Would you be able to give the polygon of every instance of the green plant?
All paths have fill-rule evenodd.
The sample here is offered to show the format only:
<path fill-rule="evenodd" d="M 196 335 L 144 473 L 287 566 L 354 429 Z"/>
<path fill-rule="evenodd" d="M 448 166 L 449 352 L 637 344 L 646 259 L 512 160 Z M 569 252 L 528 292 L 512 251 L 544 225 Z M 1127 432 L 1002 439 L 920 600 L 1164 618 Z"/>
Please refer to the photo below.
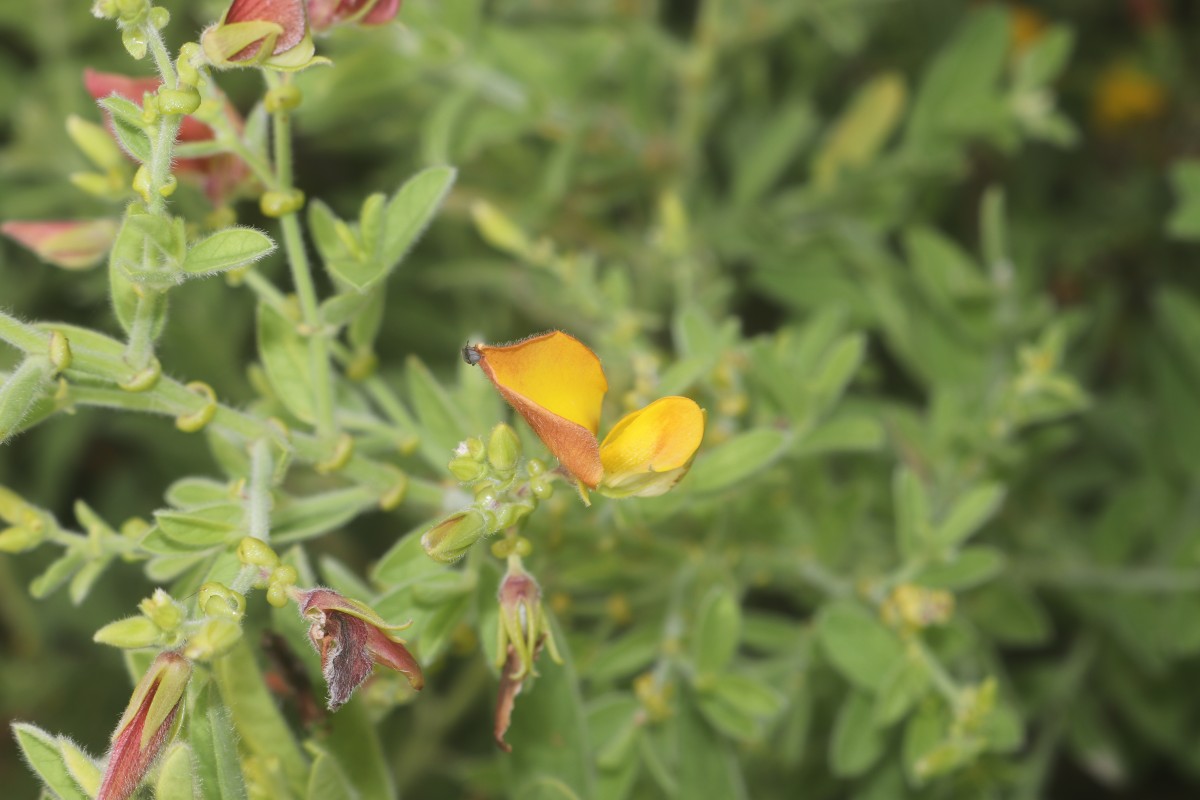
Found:
<path fill-rule="evenodd" d="M 1197 573 L 1193 508 L 1200 315 L 1180 240 L 1196 237 L 1195 164 L 1136 157 L 1174 94 L 1185 98 L 1190 55 L 1168 23 L 1137 21 L 1138 59 L 1102 12 L 1060 7 L 1058 25 L 1022 8 L 929 1 L 921 13 L 867 1 L 669 3 L 409 0 L 396 23 L 376 28 L 400 3 L 242 2 L 165 10 L 142 0 L 97 3 L 118 25 L 125 54 L 156 65 L 152 80 L 87 72 L 103 112 L 45 122 L 61 72 L 114 63 L 101 39 L 52 40 L 38 16 L 26 21 L 48 63 L 37 113 L 0 103 L 15 138 L 0 169 L 37 172 L 0 200 L 6 219 L 5 232 L 68 272 L 16 279 L 18 261 L 0 263 L 7 364 L 0 389 L 0 550 L 29 554 L 0 561 L 0 634 L 15 647 L 0 663 L 4 713 L 78 735 L 88 747 L 20 721 L 15 740 L 47 792 L 58 797 L 203 797 L 796 797 L 1041 797 L 1127 786 L 1169 764 L 1185 784 L 1198 769 L 1188 743 Z M 76 642 L 85 632 L 122 652 L 130 681 L 84 671 L 46 639 Z M 514 353 L 553 352 L 534 362 L 536 391 L 513 376 Z M 86 195 L 82 201 L 41 188 L 41 174 L 58 170 Z M 108 764 L 87 753 L 105 746 L 90 719 L 116 719 Z M 205 33 L 176 48 L 163 35 L 189 26 Z M 91 710 L 71 717 L 52 702 L 56 692 Z M 87 453 L 119 467 L 70 471 Z M 516 347 L 483 344 L 559 327 Z M 87 162 L 56 163 L 69 138 Z M 34 606 L 14 584 L 29 569 Z M 655 436 L 622 441 L 639 420 Z M 1114 47 L 1073 49 L 1077 34 Z"/>

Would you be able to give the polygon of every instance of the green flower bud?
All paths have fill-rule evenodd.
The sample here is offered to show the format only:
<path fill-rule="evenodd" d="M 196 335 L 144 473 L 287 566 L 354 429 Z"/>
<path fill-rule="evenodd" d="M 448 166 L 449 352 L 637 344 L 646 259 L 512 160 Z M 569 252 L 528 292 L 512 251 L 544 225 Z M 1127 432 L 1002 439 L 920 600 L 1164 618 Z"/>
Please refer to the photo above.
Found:
<path fill-rule="evenodd" d="M 56 374 L 65 370 L 70 366 L 72 359 L 72 354 L 68 339 L 58 330 L 52 332 L 50 340 L 49 351 L 50 360 Z"/>
<path fill-rule="evenodd" d="M 282 565 L 275 568 L 272 572 L 269 580 L 270 584 L 274 585 L 278 584 L 284 587 L 294 586 L 298 580 L 298 572 L 292 565 Z"/>
<path fill-rule="evenodd" d="M 459 444 L 455 451 L 457 456 L 464 456 L 481 462 L 486 457 L 486 449 L 482 441 L 476 437 L 470 437 Z"/>
<path fill-rule="evenodd" d="M 94 16 L 101 19 L 114 19 L 119 12 L 117 0 L 96 0 L 92 7 L 91 11 Z"/>
<path fill-rule="evenodd" d="M 170 89 L 163 87 L 158 90 L 158 102 L 161 113 L 171 115 L 183 115 L 192 113 L 199 107 L 201 100 L 200 94 L 195 88 L 191 87 L 176 89 Z"/>
<path fill-rule="evenodd" d="M 188 658 L 195 660 L 210 660 L 228 651 L 238 642 L 242 634 L 241 626 L 231 617 L 216 616 L 205 620 L 198 631 L 190 637 L 183 654 Z"/>
<path fill-rule="evenodd" d="M 484 514 L 476 509 L 468 509 L 446 517 L 424 533 L 420 541 L 428 555 L 438 561 L 450 563 L 462 557 L 471 546 L 488 534 L 488 528 Z"/>
<path fill-rule="evenodd" d="M 141 615 L 116 621 L 104 626 L 93 635 L 94 642 L 127 649 L 134 649 L 152 646 L 159 643 L 162 631 L 151 619 Z"/>
<path fill-rule="evenodd" d="M 139 608 L 145 616 L 163 631 L 171 631 L 177 629 L 183 622 L 185 618 L 184 612 L 168 593 L 160 588 L 156 590 L 152 596 L 144 600 L 139 604 Z"/>
<path fill-rule="evenodd" d="M 554 485 L 548 481 L 539 478 L 535 478 L 530 481 L 530 489 L 533 495 L 540 500 L 544 500 L 550 498 L 554 492 Z"/>
<path fill-rule="evenodd" d="M 44 538 L 43 532 L 22 526 L 13 526 L 0 531 L 0 552 L 17 553 L 28 551 L 38 546 Z"/>
<path fill-rule="evenodd" d="M 272 583 L 267 590 L 266 597 L 268 603 L 274 607 L 279 608 L 286 606 L 289 600 L 287 589 L 285 586 L 277 583 Z"/>
<path fill-rule="evenodd" d="M 198 606 L 207 616 L 240 618 L 245 613 L 245 597 L 240 593 L 232 590 L 220 583 L 211 581 L 202 585 L 199 590 Z"/>
<path fill-rule="evenodd" d="M 460 456 L 451 460 L 448 465 L 450 472 L 460 481 L 466 483 L 473 482 L 483 477 L 486 472 L 485 466 L 481 463 L 467 456 Z"/>
<path fill-rule="evenodd" d="M 302 99 L 302 92 L 293 84 L 289 83 L 269 90 L 264 99 L 264 104 L 267 111 L 273 113 L 293 110 L 301 104 Z"/>
<path fill-rule="evenodd" d="M 154 7 L 149 10 L 148 21 L 155 29 L 160 30 L 166 27 L 170 20 L 170 13 L 166 8 L 160 7 Z"/>
<path fill-rule="evenodd" d="M 544 474 L 546 470 L 546 466 L 544 462 L 539 459 L 529 459 L 526 463 L 526 470 L 530 477 L 535 477 Z"/>
<path fill-rule="evenodd" d="M 288 214 L 297 212 L 303 208 L 305 201 L 305 196 L 299 189 L 286 192 L 272 190 L 264 193 L 260 199 L 260 210 L 267 217 L 278 218 Z"/>
<path fill-rule="evenodd" d="M 127 28 L 122 31 L 122 43 L 129 55 L 136 60 L 140 60 L 146 56 L 148 49 L 148 44 L 146 38 L 139 28 Z"/>
<path fill-rule="evenodd" d="M 514 470 L 519 460 L 521 453 L 521 443 L 516 433 L 511 426 L 501 423 L 493 428 L 490 435 L 487 450 L 488 461 L 497 472 L 508 473 Z"/>
<path fill-rule="evenodd" d="M 147 391 L 156 385 L 162 373 L 161 364 L 157 359 L 153 359 L 150 365 L 117 384 L 122 390 L 135 393 Z"/>
<path fill-rule="evenodd" d="M 407 474 L 393 468 L 396 474 L 396 480 L 393 486 L 381 495 L 379 503 L 381 509 L 385 511 L 389 511 L 398 507 L 404 500 L 406 496 L 409 483 L 409 479 Z"/>

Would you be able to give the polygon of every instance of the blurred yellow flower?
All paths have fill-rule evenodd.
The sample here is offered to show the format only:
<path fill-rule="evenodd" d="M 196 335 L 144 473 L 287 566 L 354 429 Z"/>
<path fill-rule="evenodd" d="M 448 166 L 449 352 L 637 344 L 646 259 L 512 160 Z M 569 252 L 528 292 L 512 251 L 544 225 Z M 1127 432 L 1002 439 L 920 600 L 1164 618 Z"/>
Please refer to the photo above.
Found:
<path fill-rule="evenodd" d="M 1093 118 L 1098 128 L 1107 131 L 1115 130 L 1132 123 L 1154 120 L 1162 116 L 1167 102 L 1166 92 L 1160 81 L 1131 63 L 1121 62 L 1108 67 L 1097 82 L 1093 99 Z"/>
<path fill-rule="evenodd" d="M 704 435 L 705 414 L 693 400 L 683 397 L 665 397 L 623 417 L 600 443 L 597 438 L 603 398 L 608 386 L 598 357 L 587 347 L 568 334 L 553 330 L 506 346 L 474 345 L 463 349 L 468 363 L 478 364 L 503 397 L 525 419 L 563 466 L 581 485 L 613 497 L 654 496 L 668 491 L 686 474 Z"/>
<path fill-rule="evenodd" d="M 1024 52 L 1031 46 L 1040 39 L 1048 26 L 1048 22 L 1045 16 L 1039 12 L 1027 6 L 1014 4 L 1010 8 L 1010 27 L 1013 49 L 1018 55 Z"/>

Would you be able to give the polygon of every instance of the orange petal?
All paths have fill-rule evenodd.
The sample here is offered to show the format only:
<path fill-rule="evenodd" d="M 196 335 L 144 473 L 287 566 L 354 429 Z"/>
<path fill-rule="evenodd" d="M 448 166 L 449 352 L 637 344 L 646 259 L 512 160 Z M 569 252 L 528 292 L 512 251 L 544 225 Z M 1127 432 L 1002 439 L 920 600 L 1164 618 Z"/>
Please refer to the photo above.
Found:
<path fill-rule="evenodd" d="M 703 410 L 689 398 L 673 396 L 659 399 L 642 409 L 626 416 L 609 432 L 600 449 L 605 485 L 612 488 L 633 488 L 634 478 L 675 472 L 669 482 L 653 481 L 634 493 L 650 496 L 666 491 L 684 474 L 703 438 L 705 419 Z"/>
<path fill-rule="evenodd" d="M 521 415 L 567 470 L 587 486 L 596 487 L 603 473 L 596 437 L 603 398 L 608 386 L 599 360 L 592 351 L 576 339 L 560 331 L 552 331 L 506 346 L 479 345 L 469 349 L 478 355 L 478 363 L 501 394 Z"/>

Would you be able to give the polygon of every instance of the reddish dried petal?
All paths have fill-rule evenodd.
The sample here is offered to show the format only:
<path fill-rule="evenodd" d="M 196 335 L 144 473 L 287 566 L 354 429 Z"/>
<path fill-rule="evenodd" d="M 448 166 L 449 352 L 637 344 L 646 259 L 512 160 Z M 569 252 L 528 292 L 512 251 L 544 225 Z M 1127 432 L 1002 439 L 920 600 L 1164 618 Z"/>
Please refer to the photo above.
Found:
<path fill-rule="evenodd" d="M 372 626 L 368 626 L 368 632 L 367 647 L 375 662 L 400 672 L 405 675 L 414 689 L 419 690 L 423 688 L 424 682 L 422 671 L 418 663 L 405 646 L 389 637 L 381 630 Z"/>
<path fill-rule="evenodd" d="M 308 6 L 309 22 L 313 29 L 321 31 L 348 20 L 352 20 L 364 25 L 377 25 L 386 23 L 395 17 L 401 5 L 401 0 L 309 0 Z M 369 9 L 359 18 L 364 9 Z"/>
<path fill-rule="evenodd" d="M 505 734 L 510 726 L 512 713 L 515 707 L 515 700 L 523 688 L 524 679 L 515 679 L 510 676 L 516 674 L 520 668 L 520 660 L 514 647 L 510 645 L 508 649 L 506 662 L 501 672 L 497 703 L 494 721 L 494 736 L 496 744 L 506 752 L 512 752 L 512 747 L 505 740 Z"/>
<path fill-rule="evenodd" d="M 368 25 L 377 25 L 386 23 L 390 21 L 395 17 L 399 10 L 401 5 L 401 0 L 379 0 L 376 4 L 361 20 L 361 24 Z"/>
<path fill-rule="evenodd" d="M 324 615 L 324 621 L 315 623 L 309 631 L 310 637 L 321 656 L 323 674 L 329 690 L 328 709 L 334 711 L 348 701 L 354 690 L 370 676 L 374 662 L 367 648 L 369 626 L 358 618 L 337 612 L 330 612 Z"/>

